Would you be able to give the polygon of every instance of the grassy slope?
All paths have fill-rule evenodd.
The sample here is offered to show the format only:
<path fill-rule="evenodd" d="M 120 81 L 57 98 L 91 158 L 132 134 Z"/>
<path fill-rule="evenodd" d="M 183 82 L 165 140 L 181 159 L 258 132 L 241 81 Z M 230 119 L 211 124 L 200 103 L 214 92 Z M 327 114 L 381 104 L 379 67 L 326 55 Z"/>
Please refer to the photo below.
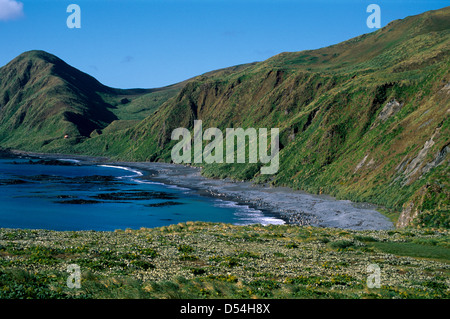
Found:
<path fill-rule="evenodd" d="M 41 230 L 0 229 L 0 298 L 238 298 L 429 298 L 444 299 L 449 297 L 448 285 L 450 278 L 450 251 L 448 231 L 343 231 L 338 229 L 286 226 L 240 226 L 195 222 L 188 222 L 161 228 L 107 232 L 60 232 Z M 81 289 L 68 289 L 66 284 L 69 274 L 66 270 L 69 264 L 79 264 L 81 272 Z M 368 288 L 366 283 L 370 272 L 366 269 L 371 263 L 380 266 L 380 288 Z"/>
<path fill-rule="evenodd" d="M 274 176 L 258 176 L 259 165 L 205 165 L 204 174 L 213 177 L 232 177 L 238 179 L 247 179 L 298 188 L 315 193 L 326 193 L 342 198 L 376 203 L 398 212 L 409 205 L 423 213 L 416 222 L 434 226 L 449 227 L 448 148 L 450 135 L 448 105 L 450 91 L 444 88 L 450 81 L 450 7 L 393 22 L 382 29 L 333 46 L 317 50 L 280 54 L 266 61 L 228 72 L 198 78 L 186 84 L 177 96 L 164 103 L 154 114 L 135 126 L 117 133 L 96 137 L 76 147 L 79 152 L 94 155 L 106 155 L 129 160 L 159 160 L 170 161 L 170 151 L 174 143 L 170 139 L 171 130 L 178 127 L 192 128 L 194 119 L 202 119 L 204 128 L 217 127 L 223 130 L 227 127 L 279 127 L 281 134 L 280 171 Z M 389 110 L 390 101 L 396 101 L 400 107 Z"/>
<path fill-rule="evenodd" d="M 65 149 L 69 152 L 73 151 L 72 146 L 84 140 L 92 134 L 98 134 L 111 123 L 115 121 L 141 120 L 151 114 L 164 101 L 176 94 L 180 89 L 180 85 L 174 85 L 166 88 L 146 90 L 140 89 L 123 90 L 106 87 L 90 76 L 70 66 L 58 58 L 43 51 L 30 51 L 22 54 L 0 69 L 0 142 L 2 147 L 10 147 L 25 150 L 51 151 Z M 63 139 L 65 134 L 69 134 L 69 139 Z M 125 124 L 121 123 L 118 127 L 122 128 Z"/>
<path fill-rule="evenodd" d="M 4 148 L 12 148 L 30 151 L 75 153 L 74 146 L 83 142 L 90 137 L 95 137 L 105 133 L 109 134 L 132 127 L 155 112 L 162 104 L 176 95 L 186 84 L 199 78 L 204 79 L 214 76 L 225 75 L 247 67 L 247 65 L 241 65 L 210 72 L 198 77 L 165 87 L 153 89 L 118 89 L 105 86 L 92 77 L 74 68 L 55 56 L 43 51 L 35 51 L 25 52 L 0 69 L 0 146 Z M 66 134 L 70 135 L 68 139 L 63 138 Z"/>

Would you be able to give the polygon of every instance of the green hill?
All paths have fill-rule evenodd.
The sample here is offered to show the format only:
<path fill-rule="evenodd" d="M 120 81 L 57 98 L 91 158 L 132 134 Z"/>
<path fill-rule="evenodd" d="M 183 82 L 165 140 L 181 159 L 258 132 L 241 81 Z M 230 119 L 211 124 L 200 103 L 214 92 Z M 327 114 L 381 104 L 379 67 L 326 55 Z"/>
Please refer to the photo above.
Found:
<path fill-rule="evenodd" d="M 449 227 L 449 167 L 448 163 L 450 98 L 450 7 L 391 22 L 380 30 L 328 47 L 315 50 L 280 54 L 262 62 L 234 67 L 205 74 L 178 85 L 171 96 L 165 89 L 159 103 L 151 104 L 151 99 L 144 95 L 138 97 L 127 106 L 117 102 L 119 94 L 98 84 L 95 90 L 101 98 L 98 103 L 86 109 L 83 118 L 90 121 L 87 129 L 78 131 L 78 135 L 86 137 L 68 145 L 60 141 L 51 143 L 51 147 L 29 142 L 24 136 L 10 133 L 6 128 L 16 122 L 17 130 L 30 127 L 25 121 L 11 122 L 11 118 L 2 116 L 0 145 L 44 151 L 75 152 L 90 155 L 104 155 L 119 159 L 135 161 L 170 161 L 170 153 L 175 142 L 170 139 L 172 130 L 178 127 L 193 128 L 194 119 L 202 119 L 204 128 L 217 127 L 223 130 L 228 127 L 280 128 L 280 169 L 276 175 L 259 175 L 260 164 L 218 164 L 204 165 L 203 173 L 210 177 L 244 179 L 301 189 L 314 193 L 327 193 L 339 198 L 370 202 L 386 207 L 398 221 L 399 226 L 412 224 L 436 227 Z M 52 110 L 56 109 L 60 100 L 46 96 L 40 104 L 50 103 Z M 136 117 L 120 118 L 127 108 L 139 110 Z M 155 111 L 140 122 L 144 105 Z M 9 65 L 0 70 L 0 92 L 5 92 L 2 78 Z M 9 109 L 17 108 L 18 102 L 9 102 Z M 86 134 L 91 128 L 101 130 L 96 134 Z M 61 126 L 66 122 L 55 120 L 54 125 Z M 34 89 L 35 94 L 44 97 L 41 91 Z M 110 130 L 104 128 L 110 123 L 115 126 Z"/>
<path fill-rule="evenodd" d="M 178 86 L 159 89 L 134 89 L 128 90 L 114 89 L 103 85 L 92 77 L 70 66 L 59 58 L 43 51 L 30 51 L 22 54 L 0 69 L 0 139 L 2 147 L 12 147 L 20 149 L 50 151 L 82 142 L 92 134 L 96 134 L 113 122 L 125 120 L 141 120 L 152 113 L 166 99 L 176 94 L 179 90 Z M 69 137 L 64 139 L 65 134 Z"/>

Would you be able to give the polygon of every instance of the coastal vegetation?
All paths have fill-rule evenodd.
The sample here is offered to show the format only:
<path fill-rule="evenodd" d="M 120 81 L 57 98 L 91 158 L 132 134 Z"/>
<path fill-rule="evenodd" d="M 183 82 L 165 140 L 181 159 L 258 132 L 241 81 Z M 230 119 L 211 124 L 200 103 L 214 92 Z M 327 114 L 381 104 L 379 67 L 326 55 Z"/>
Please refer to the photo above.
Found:
<path fill-rule="evenodd" d="M 162 298 L 235 298 L 240 299 L 259 298 L 384 298 L 420 298 L 449 299 L 450 269 L 450 234 L 448 230 L 438 229 L 419 230 L 415 229 L 376 231 L 357 231 L 327 228 L 303 227 L 292 225 L 259 225 L 237 226 L 222 223 L 188 222 L 158 228 L 126 229 L 113 232 L 0 229 L 0 298 L 88 298 Z M 80 288 L 69 288 L 67 284 L 70 274 L 68 265 L 78 264 L 81 273 Z M 369 288 L 367 282 L 369 277 L 368 266 L 376 264 L 380 269 L 380 287 Z"/>

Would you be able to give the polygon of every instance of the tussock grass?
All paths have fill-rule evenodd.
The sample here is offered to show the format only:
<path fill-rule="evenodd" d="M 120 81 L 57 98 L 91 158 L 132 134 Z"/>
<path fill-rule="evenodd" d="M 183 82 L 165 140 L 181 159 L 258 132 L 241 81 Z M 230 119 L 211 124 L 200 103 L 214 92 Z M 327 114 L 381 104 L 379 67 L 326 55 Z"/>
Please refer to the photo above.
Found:
<path fill-rule="evenodd" d="M 272 225 L 263 227 L 259 225 L 239 226 L 218 223 L 188 222 L 161 228 L 106 232 L 62 232 L 39 230 L 0 229 L 0 294 L 1 298 L 188 298 L 410 298 L 448 298 L 448 286 L 450 279 L 450 252 L 448 231 L 435 229 L 421 230 L 414 229 L 390 231 L 356 231 L 283 225 Z M 68 277 L 67 268 L 69 264 L 79 264 L 81 272 L 81 289 L 69 289 L 65 283 Z M 381 288 L 369 289 L 366 284 L 368 276 L 367 267 L 375 262 L 381 269 Z"/>

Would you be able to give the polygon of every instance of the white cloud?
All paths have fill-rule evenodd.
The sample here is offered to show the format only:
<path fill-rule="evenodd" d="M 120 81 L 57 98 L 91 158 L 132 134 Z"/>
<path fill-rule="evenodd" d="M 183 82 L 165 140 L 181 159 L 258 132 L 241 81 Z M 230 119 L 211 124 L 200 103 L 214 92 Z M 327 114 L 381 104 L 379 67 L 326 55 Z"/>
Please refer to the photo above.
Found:
<path fill-rule="evenodd" d="M 0 0 L 0 21 L 4 21 L 16 19 L 21 17 L 24 15 L 23 10 L 23 3 L 19 2 L 15 0 Z"/>

